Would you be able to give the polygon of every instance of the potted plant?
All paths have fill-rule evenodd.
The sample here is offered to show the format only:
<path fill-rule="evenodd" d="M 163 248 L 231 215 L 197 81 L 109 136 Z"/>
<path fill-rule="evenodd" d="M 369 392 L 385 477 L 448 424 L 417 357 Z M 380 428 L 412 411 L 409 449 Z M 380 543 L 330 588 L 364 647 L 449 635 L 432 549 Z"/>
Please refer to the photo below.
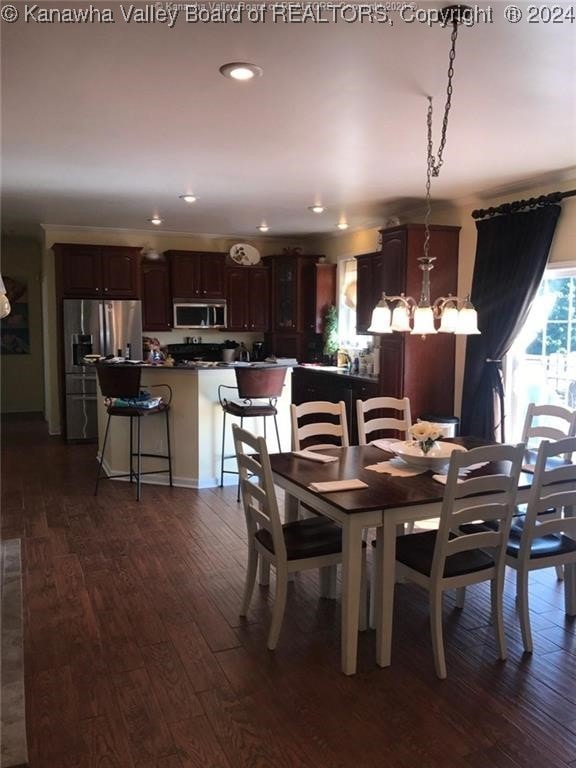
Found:
<path fill-rule="evenodd" d="M 323 342 L 323 352 L 325 360 L 325 364 L 332 365 L 336 365 L 336 356 L 339 346 L 338 337 L 337 311 L 335 305 L 329 305 L 326 309 L 324 315 Z"/>

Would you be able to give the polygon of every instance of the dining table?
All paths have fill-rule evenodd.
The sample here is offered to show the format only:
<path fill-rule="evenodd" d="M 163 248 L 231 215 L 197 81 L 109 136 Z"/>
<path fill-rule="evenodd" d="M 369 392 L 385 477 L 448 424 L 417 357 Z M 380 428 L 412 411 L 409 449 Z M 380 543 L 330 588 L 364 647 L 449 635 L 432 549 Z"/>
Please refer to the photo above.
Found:
<path fill-rule="evenodd" d="M 366 528 L 376 528 L 376 661 L 380 667 L 390 666 L 391 658 L 395 580 L 395 551 L 398 526 L 439 516 L 445 487 L 430 471 L 408 477 L 392 475 L 366 468 L 393 458 L 394 454 L 373 445 L 323 448 L 321 454 L 337 457 L 337 461 L 319 463 L 291 453 L 269 454 L 274 483 L 285 491 L 285 521 L 289 522 L 298 519 L 301 503 L 331 519 L 342 527 L 341 669 L 347 675 L 356 674 L 357 662 L 363 533 Z M 576 566 L 565 567 L 566 614 L 576 615 Z M 355 479 L 363 481 L 364 488 L 319 493 L 309 486 L 316 483 Z M 533 475 L 529 470 L 520 474 L 517 503 L 527 503 Z M 460 437 L 449 440 L 468 449 L 492 444 L 486 440 L 470 437 Z M 490 464 L 474 470 L 469 477 L 493 474 L 499 471 L 497 464 Z"/>

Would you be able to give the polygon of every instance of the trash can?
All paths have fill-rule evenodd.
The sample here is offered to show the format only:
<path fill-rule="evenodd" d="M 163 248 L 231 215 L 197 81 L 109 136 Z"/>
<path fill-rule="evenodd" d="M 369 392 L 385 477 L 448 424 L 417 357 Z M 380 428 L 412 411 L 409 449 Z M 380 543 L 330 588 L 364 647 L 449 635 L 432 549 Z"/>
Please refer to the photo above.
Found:
<path fill-rule="evenodd" d="M 452 416 L 424 415 L 420 417 L 422 421 L 427 421 L 435 425 L 442 431 L 443 437 L 449 438 L 458 436 L 459 432 L 460 419 L 456 417 Z"/>

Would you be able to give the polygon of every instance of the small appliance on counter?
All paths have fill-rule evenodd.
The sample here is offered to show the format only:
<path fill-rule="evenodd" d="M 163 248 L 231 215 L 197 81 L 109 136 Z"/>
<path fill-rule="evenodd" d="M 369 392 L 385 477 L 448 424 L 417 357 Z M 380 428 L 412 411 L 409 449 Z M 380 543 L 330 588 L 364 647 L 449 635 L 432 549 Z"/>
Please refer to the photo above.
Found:
<path fill-rule="evenodd" d="M 266 358 L 267 354 L 266 354 L 264 342 L 260 341 L 252 343 L 252 360 L 257 362 L 264 361 Z"/>

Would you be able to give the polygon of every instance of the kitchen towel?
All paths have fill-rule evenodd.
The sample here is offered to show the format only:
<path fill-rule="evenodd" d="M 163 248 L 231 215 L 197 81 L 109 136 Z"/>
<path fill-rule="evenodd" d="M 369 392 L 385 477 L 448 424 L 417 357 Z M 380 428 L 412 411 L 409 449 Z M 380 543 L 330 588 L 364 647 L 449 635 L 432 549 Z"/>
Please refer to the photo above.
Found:
<path fill-rule="evenodd" d="M 318 493 L 324 493 L 340 491 L 361 489 L 369 486 L 366 483 L 358 479 L 351 479 L 347 480 L 341 480 L 321 482 L 310 483 L 308 488 Z"/>
<path fill-rule="evenodd" d="M 298 451 L 293 451 L 293 455 L 302 458 L 322 463 L 328 463 L 338 461 L 338 457 L 324 455 L 310 450 L 303 449 Z"/>

